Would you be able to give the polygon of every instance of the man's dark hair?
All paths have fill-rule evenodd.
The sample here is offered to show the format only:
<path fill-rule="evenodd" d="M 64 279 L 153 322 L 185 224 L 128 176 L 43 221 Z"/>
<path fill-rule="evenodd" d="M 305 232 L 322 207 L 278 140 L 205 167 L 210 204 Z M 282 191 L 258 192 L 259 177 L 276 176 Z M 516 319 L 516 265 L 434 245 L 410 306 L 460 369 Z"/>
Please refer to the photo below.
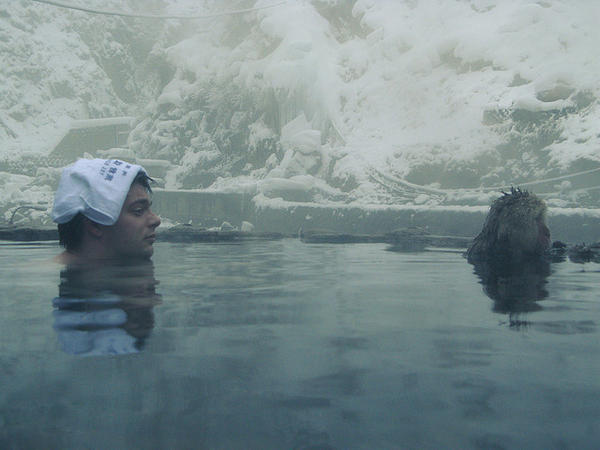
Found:
<path fill-rule="evenodd" d="M 58 224 L 59 244 L 69 251 L 75 251 L 80 247 L 83 237 L 85 216 L 81 213 L 77 213 L 70 221 L 62 224 Z M 132 181 L 131 186 L 136 183 L 142 185 L 151 195 L 152 191 L 150 184 L 154 180 L 145 173 L 140 171 Z"/>
<path fill-rule="evenodd" d="M 132 182 L 132 185 L 136 183 L 137 183 L 143 186 L 148 192 L 151 195 L 152 191 L 150 184 L 151 183 L 155 181 L 145 173 L 140 171 L 136 176 Z"/>

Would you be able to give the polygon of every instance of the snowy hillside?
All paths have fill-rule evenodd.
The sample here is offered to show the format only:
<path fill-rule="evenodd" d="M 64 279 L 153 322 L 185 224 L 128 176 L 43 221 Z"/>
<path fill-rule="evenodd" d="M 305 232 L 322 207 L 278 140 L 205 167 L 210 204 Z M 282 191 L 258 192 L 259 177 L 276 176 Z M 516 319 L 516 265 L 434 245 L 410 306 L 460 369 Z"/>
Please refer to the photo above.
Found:
<path fill-rule="evenodd" d="M 598 58 L 600 3 L 593 0 L 477 0 L 389 0 L 205 1 L 101 1 L 68 3 L 147 13 L 205 15 L 251 7 L 255 11 L 194 20 L 135 19 L 89 14 L 23 0 L 0 5 L 0 169 L 13 174 L 3 177 L 1 203 L 5 205 L 50 193 L 55 175 L 33 179 L 32 162 L 40 164 L 72 120 L 127 115 L 137 117 L 129 145 L 138 158 L 169 160 L 172 165 L 165 178 L 167 188 L 204 189 L 249 192 L 262 201 L 279 199 L 363 205 L 386 204 L 487 204 L 503 186 L 521 185 L 541 194 L 551 206 L 599 207 L 600 165 L 600 62 Z M 19 172 L 15 160 L 30 167 Z"/>
<path fill-rule="evenodd" d="M 297 1 L 199 26 L 195 34 L 168 49 L 168 58 L 177 73 L 132 134 L 132 148 L 147 157 L 167 158 L 178 164 L 168 180 L 169 187 L 235 189 L 251 186 L 285 197 L 285 191 L 272 187 L 297 183 L 312 191 L 314 201 L 327 199 L 361 203 L 446 202 L 458 197 L 488 201 L 488 197 L 446 189 L 489 187 L 495 196 L 499 187 L 554 178 L 600 166 L 599 88 L 600 64 L 596 55 L 600 37 L 594 18 L 600 17 L 598 2 L 448 1 Z M 560 178 L 550 190 L 562 205 L 595 202 L 594 191 L 569 192 L 569 178 Z M 431 188 L 422 189 L 404 182 Z"/>

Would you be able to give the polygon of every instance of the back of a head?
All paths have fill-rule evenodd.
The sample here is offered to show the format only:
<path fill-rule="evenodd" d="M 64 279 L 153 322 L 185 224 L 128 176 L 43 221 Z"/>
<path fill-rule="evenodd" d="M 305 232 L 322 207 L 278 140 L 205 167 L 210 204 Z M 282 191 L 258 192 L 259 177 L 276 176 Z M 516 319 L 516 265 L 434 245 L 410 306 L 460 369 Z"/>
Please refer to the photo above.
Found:
<path fill-rule="evenodd" d="M 541 253 L 544 250 L 539 247 L 539 223 L 545 223 L 546 207 L 545 203 L 535 195 L 525 191 L 518 190 L 513 189 L 510 194 L 506 194 L 497 201 L 503 200 L 499 207 L 499 222 L 497 232 L 497 242 L 501 245 L 506 246 L 507 250 L 519 251 L 525 255 L 533 255 Z"/>
<path fill-rule="evenodd" d="M 514 260 L 542 255 L 546 248 L 545 242 L 547 229 L 545 224 L 546 206 L 544 202 L 533 194 L 518 188 L 511 188 L 510 193 L 505 193 L 493 202 L 481 232 L 474 240 L 467 252 L 469 262 L 498 258 Z"/>

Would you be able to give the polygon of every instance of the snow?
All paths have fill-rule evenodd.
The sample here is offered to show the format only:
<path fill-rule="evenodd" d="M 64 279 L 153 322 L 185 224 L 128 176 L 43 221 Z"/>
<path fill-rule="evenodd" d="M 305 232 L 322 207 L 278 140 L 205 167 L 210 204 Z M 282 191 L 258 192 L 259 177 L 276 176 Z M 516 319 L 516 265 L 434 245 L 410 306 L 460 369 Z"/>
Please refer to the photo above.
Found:
<path fill-rule="evenodd" d="M 108 126 L 115 125 L 130 125 L 134 121 L 134 117 L 126 116 L 122 117 L 115 117 L 95 119 L 77 120 L 71 121 L 69 128 L 72 129 L 78 129 L 98 127 Z"/>
<path fill-rule="evenodd" d="M 517 184 L 540 190 L 543 182 L 600 167 L 600 61 L 596 53 L 600 44 L 599 1 L 446 0 L 399 1 L 395 0 L 292 1 L 250 13 L 191 22 L 169 21 L 144 35 L 144 59 L 117 37 L 124 23 L 136 30 L 144 30 L 145 22 L 121 22 L 95 17 L 96 35 L 87 36 L 80 30 L 84 14 L 32 3 L 9 2 L 0 9 L 0 161 L 14 161 L 27 155 L 47 155 L 67 129 L 135 119 L 129 146 L 136 158 L 166 160 L 165 188 L 255 192 L 257 203 L 300 197 L 309 203 L 372 207 L 407 205 L 411 207 L 485 207 L 501 188 Z M 598 207 L 597 180 L 583 187 L 569 184 L 539 192 L 555 207 Z M 36 185 L 33 173 L 4 177 L 0 206 L 47 196 L 52 187 Z M 162 12 L 200 14 L 236 9 L 237 2 L 223 1 L 199 6 L 197 1 L 167 1 Z M 126 104 L 122 83 L 125 61 L 137 61 L 139 67 L 126 81 L 140 95 Z M 123 3 L 110 0 L 107 5 L 118 9 Z M 262 7 L 274 2 L 259 0 L 253 6 Z M 142 74 L 154 70 L 156 76 L 144 78 Z"/>

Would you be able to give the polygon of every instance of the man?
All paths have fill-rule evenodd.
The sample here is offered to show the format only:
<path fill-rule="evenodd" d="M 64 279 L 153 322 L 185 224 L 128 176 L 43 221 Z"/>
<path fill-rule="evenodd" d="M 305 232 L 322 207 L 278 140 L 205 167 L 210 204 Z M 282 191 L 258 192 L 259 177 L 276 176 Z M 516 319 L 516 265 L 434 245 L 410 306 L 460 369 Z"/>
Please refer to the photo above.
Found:
<path fill-rule="evenodd" d="M 161 223 L 160 218 L 151 211 L 151 189 L 149 185 L 150 178 L 141 166 L 118 160 L 88 159 L 81 159 L 64 169 L 56 192 L 52 218 L 58 224 L 59 240 L 65 251 L 56 258 L 57 262 L 69 265 L 81 263 L 94 263 L 104 261 L 111 261 L 149 259 L 152 255 L 156 229 Z"/>

